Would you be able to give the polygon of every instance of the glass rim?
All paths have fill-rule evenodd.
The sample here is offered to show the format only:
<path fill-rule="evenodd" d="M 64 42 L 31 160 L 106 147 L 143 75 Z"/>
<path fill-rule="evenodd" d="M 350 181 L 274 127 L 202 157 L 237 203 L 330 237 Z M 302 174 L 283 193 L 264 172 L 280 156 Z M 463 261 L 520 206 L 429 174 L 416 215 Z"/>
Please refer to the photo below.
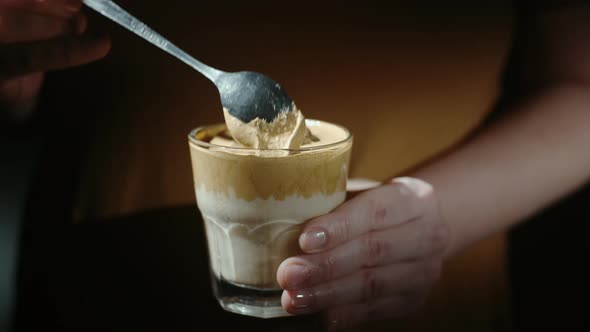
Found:
<path fill-rule="evenodd" d="M 349 129 L 342 125 L 328 121 L 313 119 L 305 119 L 306 123 L 311 122 L 321 122 L 336 126 L 344 131 L 347 136 L 343 139 L 335 142 L 294 149 L 285 148 L 261 149 L 246 147 L 231 147 L 202 141 L 196 138 L 195 134 L 201 130 L 212 126 L 224 124 L 225 123 L 214 123 L 197 127 L 191 130 L 188 135 L 189 142 L 198 146 L 206 148 L 213 148 L 225 150 L 232 150 L 248 152 L 258 152 L 262 151 L 275 152 L 304 152 L 321 150 L 340 145 L 353 140 L 353 136 Z"/>

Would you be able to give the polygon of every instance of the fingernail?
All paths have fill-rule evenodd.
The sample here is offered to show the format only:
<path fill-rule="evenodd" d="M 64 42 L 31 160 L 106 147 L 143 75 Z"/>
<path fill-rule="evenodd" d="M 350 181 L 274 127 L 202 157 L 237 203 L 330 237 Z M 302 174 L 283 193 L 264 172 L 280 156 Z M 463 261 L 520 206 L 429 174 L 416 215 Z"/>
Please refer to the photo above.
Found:
<path fill-rule="evenodd" d="M 420 179 L 409 177 L 397 177 L 390 181 L 393 183 L 398 183 L 404 185 L 415 194 L 419 197 L 423 197 L 428 195 L 433 192 L 433 186 L 430 184 Z"/>
<path fill-rule="evenodd" d="M 291 293 L 290 294 L 291 300 L 291 304 L 294 308 L 303 310 L 304 309 L 308 309 L 312 306 L 315 299 L 312 292 L 308 290 L 301 290 L 303 291 L 299 291 Z"/>
<path fill-rule="evenodd" d="M 287 276 L 287 283 L 286 287 L 289 289 L 294 289 L 299 288 L 306 283 L 306 281 L 310 278 L 310 274 L 309 270 L 305 265 L 299 264 L 289 264 L 286 268 L 285 272 Z"/>
<path fill-rule="evenodd" d="M 308 252 L 321 249 L 327 242 L 327 233 L 323 230 L 311 230 L 313 231 L 308 231 L 302 234 L 299 239 L 299 245 L 303 251 Z"/>

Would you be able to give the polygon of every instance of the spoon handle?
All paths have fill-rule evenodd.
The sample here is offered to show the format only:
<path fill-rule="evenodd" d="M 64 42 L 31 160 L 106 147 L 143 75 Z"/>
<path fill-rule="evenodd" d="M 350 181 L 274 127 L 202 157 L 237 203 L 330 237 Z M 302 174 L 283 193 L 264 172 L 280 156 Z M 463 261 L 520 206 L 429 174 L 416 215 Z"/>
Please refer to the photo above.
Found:
<path fill-rule="evenodd" d="M 110 0 L 83 0 L 84 4 L 106 17 L 126 28 L 156 46 L 172 55 L 198 71 L 214 83 L 216 78 L 223 72 L 202 63 L 191 56 L 133 16 L 116 4 Z"/>

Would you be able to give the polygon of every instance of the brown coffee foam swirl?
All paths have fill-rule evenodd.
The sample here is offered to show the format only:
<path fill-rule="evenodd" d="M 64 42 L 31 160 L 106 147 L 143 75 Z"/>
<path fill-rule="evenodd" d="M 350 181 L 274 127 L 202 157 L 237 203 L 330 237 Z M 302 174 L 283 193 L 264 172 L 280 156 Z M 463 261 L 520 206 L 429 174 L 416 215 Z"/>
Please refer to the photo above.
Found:
<path fill-rule="evenodd" d="M 238 198 L 251 201 L 257 198 L 282 200 L 293 195 L 308 198 L 315 194 L 329 195 L 339 191 L 345 191 L 352 143 L 352 139 L 344 129 L 340 129 L 344 140 L 339 143 L 335 141 L 327 141 L 324 147 L 317 146 L 309 149 L 293 150 L 284 155 L 244 154 L 248 149 L 241 149 L 221 147 L 209 144 L 201 144 L 191 141 L 190 148 L 195 186 L 203 186 L 208 191 L 220 192 L 229 195 L 233 194 Z M 196 140 L 206 142 L 212 137 L 221 134 L 224 128 L 223 124 L 208 127 L 197 133 Z"/>

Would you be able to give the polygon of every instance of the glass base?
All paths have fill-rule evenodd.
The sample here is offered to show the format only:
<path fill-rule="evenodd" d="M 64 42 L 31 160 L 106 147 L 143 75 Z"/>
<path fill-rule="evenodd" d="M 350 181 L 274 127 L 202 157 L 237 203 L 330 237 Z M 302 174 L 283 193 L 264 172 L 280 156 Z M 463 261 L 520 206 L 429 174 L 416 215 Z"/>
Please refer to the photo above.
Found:
<path fill-rule="evenodd" d="M 281 300 L 282 290 L 266 290 L 251 288 L 234 284 L 222 279 L 213 276 L 213 284 L 214 294 L 223 309 L 234 313 L 261 318 L 271 318 L 292 316 L 281 307 Z"/>

